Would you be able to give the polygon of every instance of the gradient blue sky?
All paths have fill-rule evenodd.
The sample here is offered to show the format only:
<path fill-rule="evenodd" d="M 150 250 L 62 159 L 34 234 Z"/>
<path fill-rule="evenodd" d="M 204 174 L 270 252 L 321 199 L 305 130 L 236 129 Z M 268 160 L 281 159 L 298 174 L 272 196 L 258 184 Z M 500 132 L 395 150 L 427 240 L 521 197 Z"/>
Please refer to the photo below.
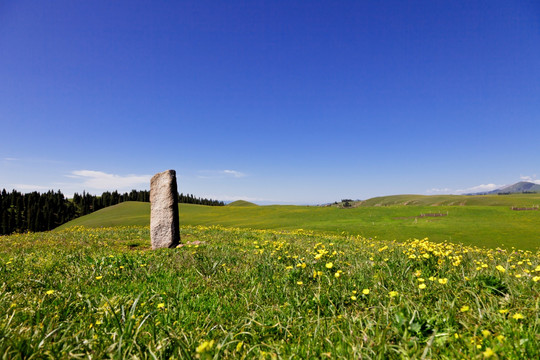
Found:
<path fill-rule="evenodd" d="M 8 1 L 0 1 L 0 188 L 28 191 L 62 190 L 66 194 L 85 191 L 98 194 L 106 190 L 148 189 L 150 175 L 168 169 L 177 169 L 180 192 L 225 200 L 244 199 L 262 203 L 318 204 L 346 198 L 360 199 L 389 194 L 412 193 L 424 194 L 451 193 L 488 189 L 525 179 L 537 181 L 540 174 L 540 2 L 536 1 L 170 1 Z"/>

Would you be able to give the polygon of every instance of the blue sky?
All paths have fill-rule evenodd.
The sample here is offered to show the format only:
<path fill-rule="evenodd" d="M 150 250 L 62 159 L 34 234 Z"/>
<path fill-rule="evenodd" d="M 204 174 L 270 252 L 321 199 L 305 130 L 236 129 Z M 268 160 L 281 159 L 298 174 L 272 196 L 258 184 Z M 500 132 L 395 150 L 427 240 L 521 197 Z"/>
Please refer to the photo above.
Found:
<path fill-rule="evenodd" d="M 514 183 L 523 179 L 539 182 L 540 168 L 540 4 L 536 1 L 221 1 L 68 1 L 40 2 L 20 0 L 0 2 L 0 188 L 28 191 L 62 190 L 66 194 L 112 190 L 148 189 L 151 174 L 174 168 L 179 176 L 179 191 L 222 200 L 246 199 L 260 203 L 319 204 L 347 198 L 362 199 L 382 195 L 408 193 L 428 194 L 459 193 Z"/>

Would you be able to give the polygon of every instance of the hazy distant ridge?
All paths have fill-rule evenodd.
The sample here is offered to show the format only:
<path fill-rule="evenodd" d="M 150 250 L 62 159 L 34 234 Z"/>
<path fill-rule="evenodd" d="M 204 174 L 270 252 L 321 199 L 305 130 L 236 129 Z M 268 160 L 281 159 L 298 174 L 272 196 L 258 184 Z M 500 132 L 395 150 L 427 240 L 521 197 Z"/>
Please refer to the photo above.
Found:
<path fill-rule="evenodd" d="M 540 184 L 536 184 L 531 182 L 522 181 L 517 183 L 500 188 L 489 192 L 476 193 L 473 195 L 489 194 L 512 193 L 535 192 L 540 192 Z"/>

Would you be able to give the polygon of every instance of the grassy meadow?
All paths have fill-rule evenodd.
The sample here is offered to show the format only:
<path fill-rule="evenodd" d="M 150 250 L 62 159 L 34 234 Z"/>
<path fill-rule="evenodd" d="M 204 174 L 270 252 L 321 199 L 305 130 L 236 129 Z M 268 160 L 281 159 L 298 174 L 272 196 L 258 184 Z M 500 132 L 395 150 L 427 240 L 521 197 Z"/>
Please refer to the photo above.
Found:
<path fill-rule="evenodd" d="M 426 197 L 407 195 L 378 198 L 354 204 L 354 208 L 299 206 L 258 206 L 242 201 L 223 207 L 180 204 L 182 245 L 175 249 L 150 250 L 149 203 L 125 202 L 82 217 L 50 232 L 0 236 L 0 358 L 5 359 L 126 359 L 485 359 L 531 359 L 540 357 L 540 264 L 539 237 L 540 210 L 514 211 L 511 206 L 532 207 L 540 202 L 537 195 L 481 197 Z"/>
<path fill-rule="evenodd" d="M 461 359 L 530 359 L 539 357 L 540 254 L 522 250 L 489 249 L 412 239 L 404 242 L 370 239 L 352 235 L 324 234 L 309 231 L 255 230 L 209 226 L 182 226 L 182 247 L 150 251 L 148 226 L 123 226 L 106 228 L 77 227 L 54 232 L 0 236 L 0 354 L 6 359 L 52 358 L 227 359 L 257 358 L 264 359 L 354 359 L 422 358 Z"/>
<path fill-rule="evenodd" d="M 532 207 L 540 204 L 540 194 L 518 194 L 501 196 L 436 196 L 404 195 L 370 199 L 353 208 L 345 209 L 334 207 L 304 206 L 251 206 L 245 202 L 235 202 L 235 206 L 215 207 L 185 204 L 180 204 L 180 224 L 195 226 L 200 225 L 208 226 L 215 225 L 260 229 L 282 229 L 287 230 L 304 229 L 323 233 L 360 235 L 367 238 L 404 241 L 411 238 L 426 237 L 435 242 L 447 241 L 476 246 L 514 248 L 535 251 L 540 245 L 540 211 L 514 211 L 511 207 Z M 135 225 L 147 226 L 149 223 L 150 203 L 126 202 L 96 212 L 63 225 L 60 229 L 76 226 L 93 227 Z"/>

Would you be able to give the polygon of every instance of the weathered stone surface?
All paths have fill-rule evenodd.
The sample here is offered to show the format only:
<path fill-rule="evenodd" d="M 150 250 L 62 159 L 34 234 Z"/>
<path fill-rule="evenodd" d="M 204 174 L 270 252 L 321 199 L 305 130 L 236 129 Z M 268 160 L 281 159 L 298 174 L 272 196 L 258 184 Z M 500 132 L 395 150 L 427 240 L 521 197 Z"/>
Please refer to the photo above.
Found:
<path fill-rule="evenodd" d="M 151 216 L 150 223 L 151 241 L 152 249 L 163 248 L 172 248 L 177 246 L 180 242 L 179 218 L 178 209 L 178 194 L 176 176 L 175 170 L 168 170 L 157 174 L 152 177 L 150 185 Z"/>

